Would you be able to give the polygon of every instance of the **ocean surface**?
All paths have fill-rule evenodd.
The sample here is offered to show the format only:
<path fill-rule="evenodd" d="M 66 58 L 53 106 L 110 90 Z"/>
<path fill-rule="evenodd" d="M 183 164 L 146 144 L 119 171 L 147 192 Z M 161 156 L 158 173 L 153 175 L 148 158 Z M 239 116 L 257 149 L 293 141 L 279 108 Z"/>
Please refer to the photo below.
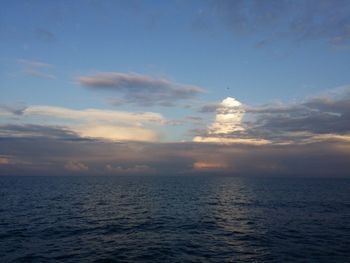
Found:
<path fill-rule="evenodd" d="M 17 177 L 0 177 L 0 262 L 263 262 L 350 262 L 350 179 L 330 179 L 246 178 L 211 176 L 176 176 L 73 177 Z"/>

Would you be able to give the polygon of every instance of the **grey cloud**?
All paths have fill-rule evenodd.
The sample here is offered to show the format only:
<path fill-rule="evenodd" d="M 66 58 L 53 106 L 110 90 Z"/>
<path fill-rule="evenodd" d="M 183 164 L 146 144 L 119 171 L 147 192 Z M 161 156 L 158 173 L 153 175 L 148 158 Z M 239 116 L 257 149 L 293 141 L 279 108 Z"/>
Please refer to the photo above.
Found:
<path fill-rule="evenodd" d="M 0 104 L 0 113 L 3 112 L 12 113 L 10 114 L 18 115 L 22 115 L 26 109 L 27 107 L 23 104 L 12 105 L 8 105 Z"/>
<path fill-rule="evenodd" d="M 157 78 L 134 73 L 104 72 L 106 73 L 101 73 L 91 76 L 83 76 L 79 77 L 79 83 L 83 86 L 97 90 L 106 90 L 118 92 L 123 98 L 115 98 L 111 100 L 112 103 L 117 105 L 125 103 L 131 103 L 143 106 L 161 105 L 164 106 L 172 106 L 176 101 L 181 100 L 190 99 L 203 92 L 203 89 L 196 86 L 181 84 L 162 78 Z"/>
<path fill-rule="evenodd" d="M 85 138 L 82 138 L 74 132 L 64 127 L 56 126 L 32 125 L 34 124 L 24 124 L 22 125 L 0 125 L 0 139 L 5 140 L 3 139 L 24 138 L 44 138 L 48 139 L 71 140 L 89 140 Z"/>
<path fill-rule="evenodd" d="M 280 145 L 224 145 L 201 143 L 115 143 L 98 140 L 68 141 L 55 138 L 41 138 L 27 137 L 25 138 L 0 138 L 0 156 L 10 156 L 14 165 L 0 165 L 0 175 L 64 175 L 74 173 L 91 175 L 120 174 L 184 175 L 209 174 L 218 175 L 223 174 L 233 176 L 348 176 L 350 165 L 348 158 L 350 151 L 350 143 L 322 142 L 308 144 Z M 22 161 L 16 163 L 16 159 Z"/>
<path fill-rule="evenodd" d="M 235 110 L 244 109 L 245 112 L 246 110 L 246 106 L 244 105 L 239 106 L 235 107 L 230 107 L 230 109 L 228 109 L 220 103 L 208 103 L 201 106 L 197 109 L 197 112 L 202 113 L 210 113 L 219 112 L 224 114 L 227 111 L 232 111 L 233 109 Z M 256 108 L 252 108 L 249 110 L 257 110 Z"/>
<path fill-rule="evenodd" d="M 350 19 L 349 15 L 350 9 L 350 2 L 346 0 L 313 0 L 305 1 L 299 0 L 295 1 L 281 0 L 250 0 L 252 1 L 238 0 L 234 1 L 228 0 L 210 1 L 213 8 L 212 16 L 223 21 L 229 30 L 240 36 L 258 32 L 262 39 L 257 45 L 262 46 L 271 41 L 288 38 L 298 41 L 312 39 L 324 39 L 333 45 L 342 45 L 348 43 L 350 39 Z"/>
<path fill-rule="evenodd" d="M 265 107 L 265 111 L 261 111 L 262 114 L 258 117 L 257 121 L 258 129 L 270 130 L 272 133 L 277 131 L 294 132 L 307 132 L 319 134 L 327 133 L 334 134 L 345 134 L 350 133 L 350 96 L 348 96 L 350 90 L 350 86 L 342 90 L 343 95 L 333 96 L 331 94 L 322 96 L 314 97 L 307 100 L 291 106 L 280 107 L 280 109 L 273 107 Z M 259 111 L 254 112 L 259 114 Z"/>
<path fill-rule="evenodd" d="M 198 109 L 198 112 L 203 113 L 212 113 L 216 111 L 220 106 L 220 103 L 210 103 L 206 104 L 202 106 Z"/>
<path fill-rule="evenodd" d="M 242 109 L 245 113 L 243 121 L 241 123 L 243 130 L 217 134 L 211 134 L 209 129 L 204 133 L 202 132 L 196 135 L 209 139 L 260 139 L 267 140 L 272 143 L 302 143 L 309 142 L 314 138 L 319 138 L 326 135 L 331 135 L 327 138 L 340 138 L 339 136 L 350 136 L 350 86 L 332 90 L 325 94 L 312 97 L 300 102 L 291 104 L 278 103 L 255 106 L 243 105 Z M 221 105 L 213 107 L 217 114 L 226 114 Z M 343 137 L 346 141 L 347 137 Z"/>
<path fill-rule="evenodd" d="M 201 121 L 204 119 L 202 117 L 198 116 L 187 116 L 187 119 L 197 121 Z"/>

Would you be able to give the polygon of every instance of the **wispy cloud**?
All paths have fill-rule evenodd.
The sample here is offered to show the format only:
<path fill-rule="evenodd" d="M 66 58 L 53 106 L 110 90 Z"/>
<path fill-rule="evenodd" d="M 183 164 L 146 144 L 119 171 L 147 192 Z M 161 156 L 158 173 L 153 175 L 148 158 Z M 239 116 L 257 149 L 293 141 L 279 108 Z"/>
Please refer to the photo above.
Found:
<path fill-rule="evenodd" d="M 64 140 L 79 140 L 82 138 L 78 134 L 70 130 L 65 127 L 59 126 L 54 126 L 30 124 L 6 124 L 4 125 L 0 125 L 0 136 L 4 138 L 44 138 Z"/>
<path fill-rule="evenodd" d="M 50 64 L 44 63 L 39 61 L 22 59 L 18 59 L 17 62 L 21 65 L 23 69 L 21 70 L 26 74 L 35 77 L 46 79 L 56 79 L 56 77 L 48 71 L 54 67 Z"/>
<path fill-rule="evenodd" d="M 137 104 L 143 106 L 161 105 L 164 106 L 172 106 L 179 100 L 190 99 L 203 92 L 201 88 L 193 85 L 181 84 L 175 82 L 164 78 L 159 78 L 133 73 L 109 72 L 102 72 L 92 76 L 82 76 L 78 78 L 80 85 L 97 90 L 107 90 L 114 91 L 120 94 L 122 98 L 115 98 L 115 104 L 128 103 Z"/>
<path fill-rule="evenodd" d="M 17 103 L 17 104 L 10 105 L 4 104 L 0 104 L 0 115 L 3 114 L 7 114 L 22 115 L 24 111 L 26 108 L 25 104 L 21 103 Z"/>

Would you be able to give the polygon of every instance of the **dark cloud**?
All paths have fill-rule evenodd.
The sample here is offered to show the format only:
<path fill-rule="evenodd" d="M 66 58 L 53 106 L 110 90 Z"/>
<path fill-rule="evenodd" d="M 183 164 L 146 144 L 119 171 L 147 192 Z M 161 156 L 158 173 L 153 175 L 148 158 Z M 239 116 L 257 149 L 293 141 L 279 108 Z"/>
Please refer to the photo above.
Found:
<path fill-rule="evenodd" d="M 117 175 L 124 174 L 138 174 L 169 175 L 173 174 L 188 175 L 204 174 L 242 176 L 349 176 L 348 172 L 350 168 L 349 158 L 350 150 L 350 143 L 338 142 L 321 142 L 305 144 L 281 145 L 245 145 L 241 144 L 227 145 L 200 143 L 115 143 L 99 140 L 68 141 L 56 138 L 34 137 L 6 138 L 0 139 L 0 155 L 2 159 L 0 166 L 0 175 L 58 175 L 77 174 L 98 175 L 113 174 Z"/>
<path fill-rule="evenodd" d="M 187 119 L 197 121 L 201 121 L 204 119 L 202 117 L 198 116 L 187 116 Z"/>
<path fill-rule="evenodd" d="M 56 126 L 49 126 L 39 125 L 28 124 L 24 125 L 0 125 L 0 139 L 4 140 L 5 137 L 9 139 L 14 138 L 43 138 L 48 139 L 69 140 L 89 140 L 85 138 L 82 138 L 74 132 L 64 127 Z"/>
<path fill-rule="evenodd" d="M 350 2 L 346 0 L 310 0 L 306 1 L 300 0 L 293 1 L 285 0 L 252 0 L 248 1 L 244 0 L 216 0 L 211 2 L 211 6 L 213 7 L 212 18 L 218 18 L 225 23 L 228 29 L 232 31 L 237 36 L 248 35 L 253 33 L 261 38 L 258 42 L 256 46 L 263 46 L 272 41 L 289 38 L 297 41 L 315 39 L 323 39 L 334 45 L 339 45 L 348 44 L 350 39 Z"/>
<path fill-rule="evenodd" d="M 0 112 L 5 112 L 16 115 L 22 115 L 26 109 L 27 108 L 24 104 L 10 105 L 1 105 L 0 103 Z"/>
<path fill-rule="evenodd" d="M 207 103 L 209 104 L 202 105 L 198 110 L 198 112 L 203 113 L 212 113 L 216 111 L 220 107 L 220 103 Z"/>
<path fill-rule="evenodd" d="M 306 132 L 316 134 L 346 134 L 350 133 L 350 98 L 349 94 L 350 88 L 348 87 L 342 89 L 341 93 L 336 96 L 332 96 L 332 94 L 311 98 L 305 101 L 296 104 L 277 107 L 271 106 L 270 108 L 267 106 L 262 109 L 251 110 L 251 113 L 258 114 L 255 128 L 273 133 L 280 132 Z"/>
<path fill-rule="evenodd" d="M 232 109 L 236 109 L 236 110 L 245 108 L 245 106 L 234 107 L 230 107 L 230 109 L 228 109 L 220 103 L 207 103 L 209 104 L 205 104 L 200 107 L 199 107 L 197 111 L 200 113 L 210 113 L 219 112 L 224 113 L 227 111 L 231 111 Z M 255 110 L 257 109 L 253 109 L 251 110 Z"/>
<path fill-rule="evenodd" d="M 109 72 L 101 73 L 91 76 L 83 76 L 79 77 L 79 83 L 83 86 L 97 90 L 106 90 L 118 92 L 123 98 L 116 98 L 111 100 L 112 104 L 119 105 L 125 103 L 131 103 L 143 106 L 150 106 L 154 105 L 171 106 L 179 100 L 190 99 L 203 92 L 201 88 L 191 85 L 180 84 L 163 78 L 158 78 L 132 73 Z"/>

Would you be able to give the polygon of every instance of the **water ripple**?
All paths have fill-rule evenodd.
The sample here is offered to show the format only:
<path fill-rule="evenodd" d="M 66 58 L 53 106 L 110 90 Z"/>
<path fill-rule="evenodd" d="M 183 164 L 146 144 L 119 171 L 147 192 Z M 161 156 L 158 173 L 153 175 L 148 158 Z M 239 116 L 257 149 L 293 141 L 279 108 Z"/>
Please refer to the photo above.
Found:
<path fill-rule="evenodd" d="M 286 261 L 297 262 L 349 262 L 350 254 L 350 184 L 350 180 L 302 179 L 249 179 L 229 177 L 184 176 L 174 177 L 139 177 L 0 177 L 0 254 L 1 262 L 282 262 Z"/>

